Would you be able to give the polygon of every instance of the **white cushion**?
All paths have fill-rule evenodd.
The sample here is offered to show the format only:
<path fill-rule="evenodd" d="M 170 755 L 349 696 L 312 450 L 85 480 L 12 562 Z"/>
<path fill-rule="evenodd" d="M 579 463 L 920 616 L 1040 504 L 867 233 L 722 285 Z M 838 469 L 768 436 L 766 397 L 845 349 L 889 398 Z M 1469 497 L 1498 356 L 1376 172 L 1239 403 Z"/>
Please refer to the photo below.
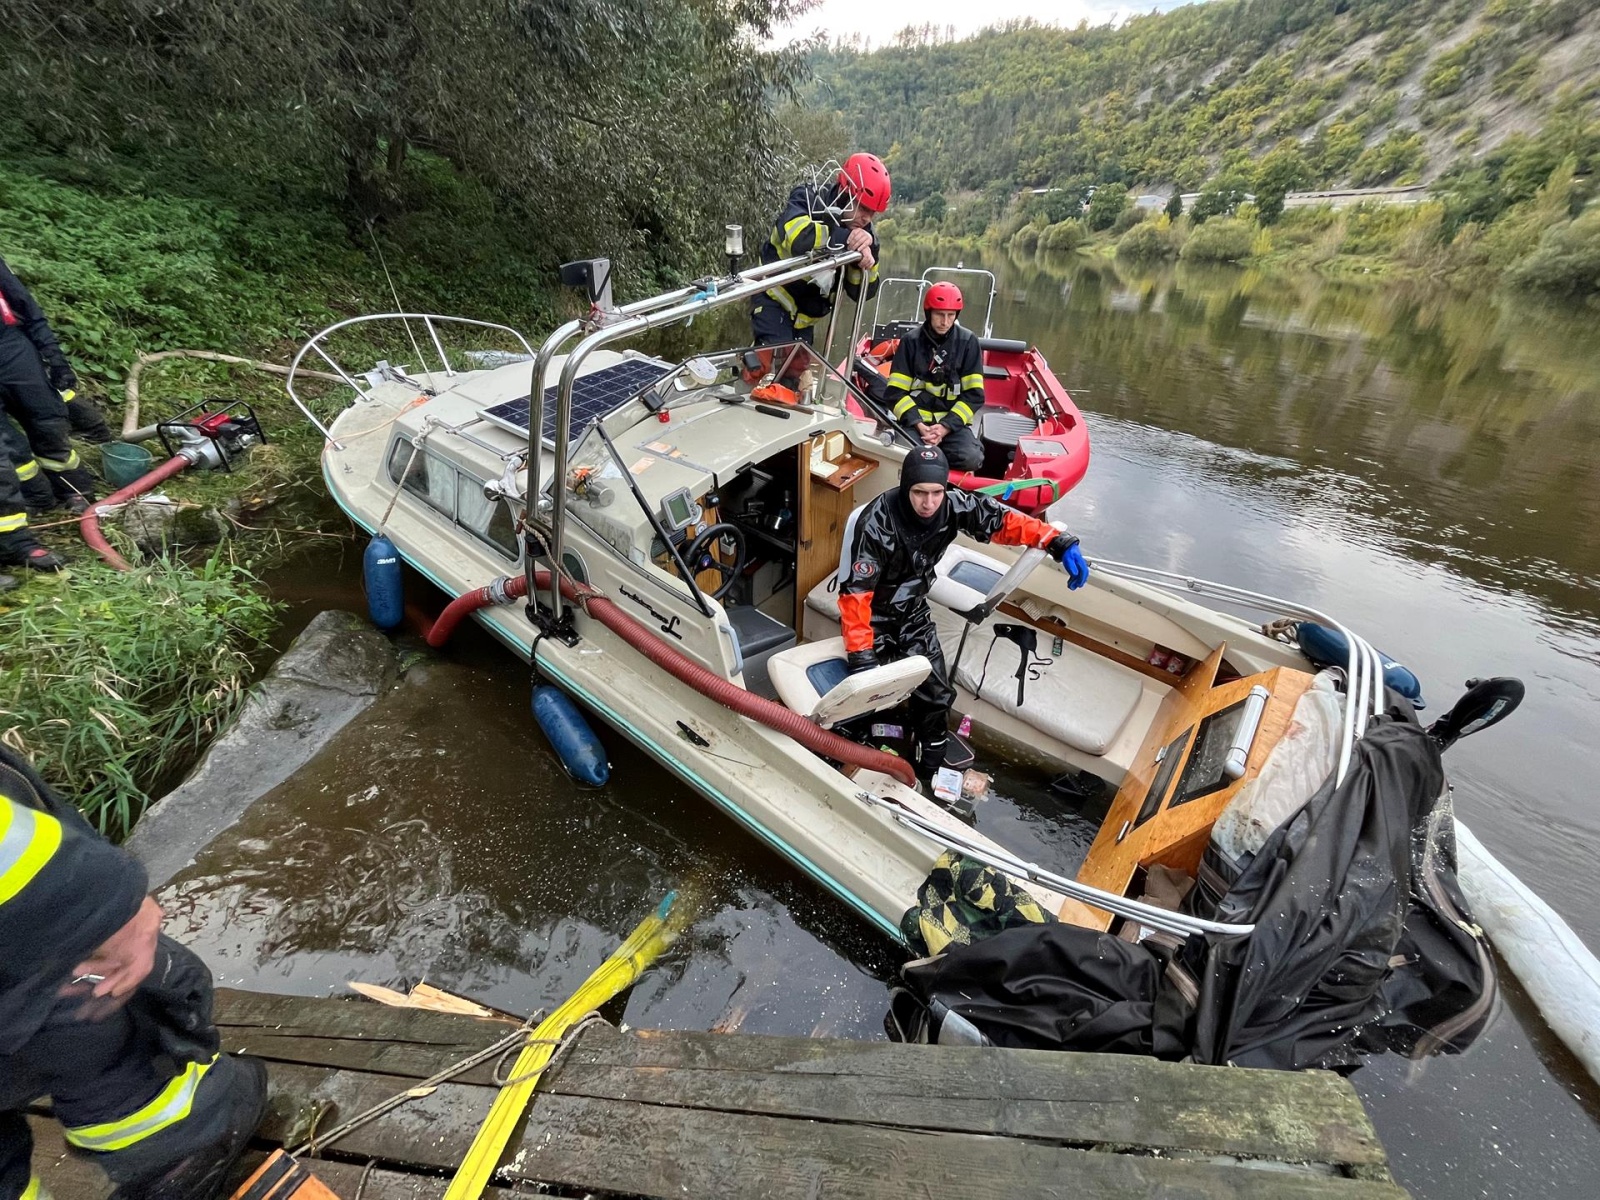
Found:
<path fill-rule="evenodd" d="M 839 608 L 838 578 L 836 574 L 829 574 L 808 593 L 806 600 L 806 606 L 836 622 L 840 621 Z"/>
<path fill-rule="evenodd" d="M 1052 635 L 1038 630 L 1038 645 L 1024 690 L 1023 705 L 1017 705 L 1019 647 L 1012 641 L 993 635 L 994 620 L 971 629 L 954 672 L 957 684 L 1008 714 L 1012 714 L 1047 736 L 1087 754 L 1102 755 L 1113 743 L 1138 704 L 1144 688 L 1139 674 L 1066 641 L 1059 656 L 1052 655 Z"/>
<path fill-rule="evenodd" d="M 799 646 L 774 654 L 767 662 L 769 677 L 783 704 L 826 728 L 848 719 L 895 707 L 906 700 L 931 672 L 931 664 L 925 656 L 914 655 L 853 675 L 845 675 L 823 693 L 812 677 L 832 665 L 831 675 L 839 675 L 847 657 L 843 638 L 835 638 Z"/>
<path fill-rule="evenodd" d="M 966 612 L 983 600 L 995 582 L 1004 575 L 1008 565 L 991 557 L 953 543 L 937 563 L 935 580 L 930 590 L 929 600 L 957 612 Z M 978 582 L 985 584 L 980 591 L 977 586 Z"/>

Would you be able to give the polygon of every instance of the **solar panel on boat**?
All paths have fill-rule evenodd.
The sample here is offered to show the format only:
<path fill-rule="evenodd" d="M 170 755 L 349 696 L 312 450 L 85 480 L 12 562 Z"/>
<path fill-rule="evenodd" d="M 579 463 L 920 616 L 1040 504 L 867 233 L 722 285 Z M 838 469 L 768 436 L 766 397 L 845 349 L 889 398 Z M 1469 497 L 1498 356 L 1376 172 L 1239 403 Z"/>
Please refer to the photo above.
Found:
<path fill-rule="evenodd" d="M 583 375 L 574 381 L 571 436 L 576 441 L 595 419 L 609 412 L 651 383 L 667 374 L 671 368 L 656 361 L 645 359 L 629 359 Z M 529 397 L 524 396 L 483 410 L 482 417 L 516 432 L 527 433 L 530 413 Z M 545 389 L 544 438 L 554 439 L 558 386 L 552 385 Z"/>

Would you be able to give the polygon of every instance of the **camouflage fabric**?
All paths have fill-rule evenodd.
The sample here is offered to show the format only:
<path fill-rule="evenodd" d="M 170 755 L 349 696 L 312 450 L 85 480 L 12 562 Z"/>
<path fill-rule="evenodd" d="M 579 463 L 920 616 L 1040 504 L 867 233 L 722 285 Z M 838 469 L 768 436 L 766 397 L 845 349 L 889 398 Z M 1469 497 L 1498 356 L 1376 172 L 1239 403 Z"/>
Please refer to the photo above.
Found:
<path fill-rule="evenodd" d="M 1054 923 L 1055 918 L 1034 899 L 1029 892 L 992 867 L 949 850 L 940 857 L 918 892 L 918 906 L 908 909 L 901 921 L 901 929 L 912 948 L 924 956 L 941 954 L 953 944 L 968 945 L 1005 930 L 1025 925 Z"/>

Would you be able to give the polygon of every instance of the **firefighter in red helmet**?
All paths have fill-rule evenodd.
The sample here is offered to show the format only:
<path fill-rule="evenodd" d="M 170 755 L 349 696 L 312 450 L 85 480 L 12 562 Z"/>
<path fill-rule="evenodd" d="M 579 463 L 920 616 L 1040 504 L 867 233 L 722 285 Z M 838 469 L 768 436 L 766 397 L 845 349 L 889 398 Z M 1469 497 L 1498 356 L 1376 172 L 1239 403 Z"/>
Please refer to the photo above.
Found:
<path fill-rule="evenodd" d="M 873 154 L 857 153 L 846 159 L 833 182 L 822 187 L 804 183 L 792 189 L 759 256 L 764 264 L 807 254 L 828 247 L 861 251 L 860 263 L 844 269 L 843 289 L 853 300 L 871 299 L 878 287 L 878 243 L 872 221 L 887 208 L 891 193 L 890 175 L 881 160 Z M 772 288 L 753 301 L 751 315 L 753 339 L 760 346 L 800 341 L 812 345 L 815 327 L 830 315 L 836 298 L 837 272 L 830 271 L 817 277 Z"/>
<path fill-rule="evenodd" d="M 972 428 L 984 400 L 982 351 L 977 336 L 959 324 L 958 317 L 964 302 L 960 289 L 950 282 L 933 283 L 924 297 L 924 323 L 900 341 L 891 366 L 886 401 L 895 419 L 917 436 L 924 445 L 939 446 L 953 471 L 975 471 L 983 465 L 983 450 Z"/>

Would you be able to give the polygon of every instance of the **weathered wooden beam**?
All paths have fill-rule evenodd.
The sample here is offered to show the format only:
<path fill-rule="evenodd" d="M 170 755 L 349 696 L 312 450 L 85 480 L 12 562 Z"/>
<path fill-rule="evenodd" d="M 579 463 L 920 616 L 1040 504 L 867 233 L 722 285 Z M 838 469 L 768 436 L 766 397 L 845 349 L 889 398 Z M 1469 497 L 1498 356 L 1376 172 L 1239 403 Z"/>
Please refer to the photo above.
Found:
<path fill-rule="evenodd" d="M 1145 1200 L 1152 1196 L 1180 1196 L 1192 1200 L 1402 1200 L 1406 1193 L 1393 1184 L 1143 1155 L 1082 1150 L 1005 1137 L 921 1131 L 543 1094 L 535 1100 L 529 1131 L 508 1172 L 515 1177 L 654 1198 L 717 1197 L 721 1200 L 874 1200 L 973 1193 L 1078 1200 Z"/>
<path fill-rule="evenodd" d="M 591 1027 L 541 1090 L 580 1097 L 889 1125 L 913 1129 L 997 1134 L 1081 1145 L 1128 1146 L 1344 1165 L 1382 1164 L 1386 1155 L 1356 1095 L 1347 1083 L 1333 1075 L 1233 1069 L 1164 1063 L 1127 1056 L 916 1046 L 801 1038 L 737 1036 L 685 1032 L 622 1034 L 607 1027 Z"/>

